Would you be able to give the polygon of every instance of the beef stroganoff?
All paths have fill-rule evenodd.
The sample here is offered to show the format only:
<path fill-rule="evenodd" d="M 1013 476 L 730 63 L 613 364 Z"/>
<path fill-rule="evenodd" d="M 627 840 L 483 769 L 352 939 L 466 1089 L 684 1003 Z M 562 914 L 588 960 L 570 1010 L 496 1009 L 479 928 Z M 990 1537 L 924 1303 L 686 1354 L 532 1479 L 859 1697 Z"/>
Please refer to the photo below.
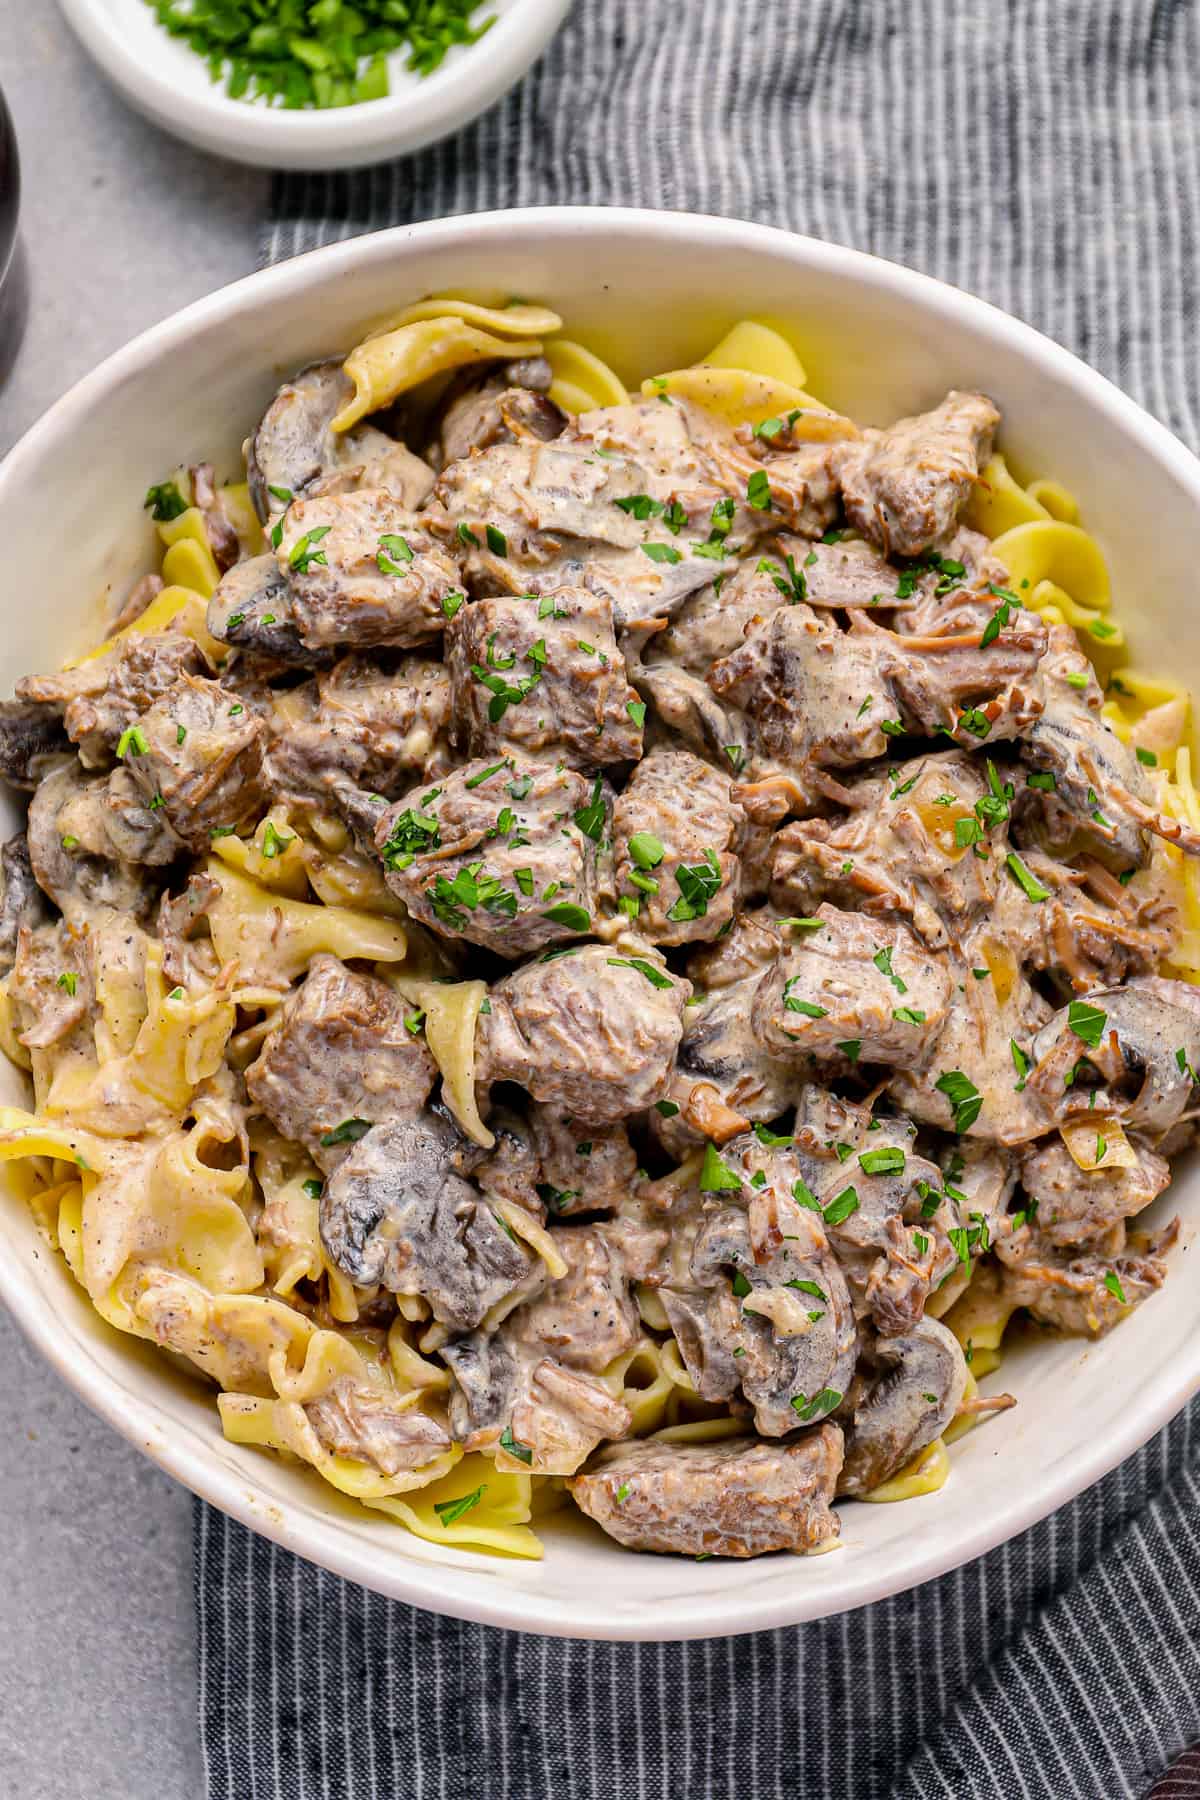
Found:
<path fill-rule="evenodd" d="M 647 377 L 637 397 L 545 307 L 434 298 L 412 305 L 344 357 L 310 365 L 281 387 L 246 443 L 246 479 L 220 486 L 208 464 L 177 470 L 149 491 L 163 562 L 127 596 L 104 642 L 58 672 L 27 676 L 0 710 L 0 772 L 29 798 L 28 823 L 0 855 L 0 1043 L 32 1083 L 31 1109 L 0 1108 L 0 1142 L 45 1233 L 109 1325 L 172 1350 L 213 1383 L 226 1437 L 301 1460 L 345 1494 L 439 1544 L 536 1557 L 538 1520 L 571 1501 L 624 1546 L 702 1556 L 826 1550 L 838 1542 L 837 1500 L 890 1501 L 932 1492 L 951 1474 L 947 1445 L 1012 1398 L 981 1391 L 1015 1314 L 1068 1334 L 1106 1333 L 1165 1280 L 1175 1228 L 1156 1201 L 1193 1132 L 1200 1024 L 1200 829 L 1183 692 L 1128 667 L 1101 554 L 1060 486 L 1018 482 L 995 445 L 1001 416 L 987 395 L 956 391 L 886 428 L 860 426 L 811 396 L 796 348 L 774 324 L 743 320 L 696 366 Z"/>

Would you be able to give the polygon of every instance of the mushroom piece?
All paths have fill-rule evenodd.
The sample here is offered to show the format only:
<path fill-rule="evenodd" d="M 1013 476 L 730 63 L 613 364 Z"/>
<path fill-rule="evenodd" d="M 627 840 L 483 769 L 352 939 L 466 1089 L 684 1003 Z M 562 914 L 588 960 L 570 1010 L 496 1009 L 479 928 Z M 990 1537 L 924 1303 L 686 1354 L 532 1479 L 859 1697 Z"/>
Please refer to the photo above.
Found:
<path fill-rule="evenodd" d="M 906 1335 L 879 1339 L 874 1348 L 875 1360 L 887 1366 L 855 1410 L 837 1493 L 856 1496 L 870 1493 L 937 1437 L 959 1411 L 965 1389 L 967 1370 L 961 1346 L 948 1329 L 933 1318 L 924 1318 Z"/>
<path fill-rule="evenodd" d="M 28 847 L 32 870 L 38 884 L 72 925 L 80 926 L 97 912 L 112 910 L 147 918 L 157 901 L 157 890 L 138 867 L 117 855 L 109 825 L 113 817 L 108 805 L 109 790 L 107 777 L 88 780 L 76 758 L 41 780 L 30 802 L 28 820 Z"/>
<path fill-rule="evenodd" d="M 1139 868 L 1147 861 L 1146 832 L 1154 833 L 1191 855 L 1200 854 L 1200 832 L 1157 809 L 1149 779 L 1130 746 L 1122 743 L 1101 715 L 1105 696 L 1071 626 L 1063 624 L 1050 627 L 1049 646 L 1039 665 L 1037 683 L 1043 705 L 1022 747 L 1030 762 L 1053 779 L 1053 789 L 1041 795 L 1047 819 L 1058 828 L 1054 835 L 1065 838 L 1077 827 L 1104 841 L 1111 855 L 1125 866 Z"/>
<path fill-rule="evenodd" d="M 49 759 L 71 749 L 60 711 L 53 706 L 15 700 L 0 702 L 0 776 L 12 786 L 23 789 L 33 789 L 41 778 Z"/>
<path fill-rule="evenodd" d="M 1102 1109 L 1097 1095 L 1096 1108 L 1118 1112 L 1124 1123 L 1152 1133 L 1169 1131 L 1189 1104 L 1200 1065 L 1200 991 L 1187 982 L 1156 976 L 1134 977 L 1121 987 L 1094 990 L 1056 1013 L 1033 1040 L 1031 1086 L 1065 1113 L 1086 1108 L 1094 1090 L 1065 1084 L 1068 1072 L 1084 1058 L 1110 1083 L 1119 1086 L 1131 1078 L 1142 1077 L 1133 1098 L 1125 1099 L 1109 1094 Z"/>
<path fill-rule="evenodd" d="M 693 1294 L 679 1301 L 664 1289 L 663 1302 L 698 1391 L 707 1399 L 728 1399 L 738 1385 L 754 1411 L 756 1429 L 765 1436 L 780 1436 L 838 1407 L 852 1380 L 859 1345 L 849 1291 L 818 1214 L 791 1197 L 799 1166 L 788 1153 L 764 1149 L 749 1135 L 728 1146 L 724 1167 L 747 1171 L 750 1181 L 748 1211 L 731 1204 L 710 1216 L 696 1236 L 690 1267 L 692 1284 L 710 1296 L 702 1310 Z"/>
<path fill-rule="evenodd" d="M 423 1113 L 384 1120 L 361 1137 L 327 1183 L 320 1205 L 320 1231 L 330 1259 L 358 1286 L 380 1283 L 394 1293 L 426 1299 L 438 1321 L 460 1332 L 478 1326 L 491 1307 L 517 1290 L 530 1274 L 534 1260 L 460 1172 L 464 1141 L 447 1117 L 429 1109 Z"/>
<path fill-rule="evenodd" d="M 817 1549 L 837 1538 L 840 1525 L 831 1505 L 842 1455 L 842 1432 L 828 1422 L 787 1444 L 767 1444 L 742 1436 L 699 1445 L 651 1440 L 615 1447 L 568 1484 L 578 1507 L 621 1543 L 635 1549 L 699 1556 L 749 1557 L 781 1550 L 800 1552 Z"/>
<path fill-rule="evenodd" d="M 211 635 L 234 648 L 251 651 L 286 664 L 312 666 L 331 662 L 335 653 L 333 649 L 317 650 L 304 645 L 294 618 L 289 585 L 274 556 L 267 554 L 238 563 L 223 576 L 209 602 L 206 623 Z"/>
<path fill-rule="evenodd" d="M 15 961 L 21 929 L 33 930 L 50 920 L 50 909 L 34 875 L 26 833 L 18 833 L 0 849 L 0 976 L 8 974 Z"/>
<path fill-rule="evenodd" d="M 353 394 L 353 385 L 337 359 L 311 364 L 282 386 L 267 409 L 246 450 L 250 497 L 263 524 L 280 515 L 292 501 L 323 488 L 330 492 L 341 476 L 344 485 L 354 486 L 368 469 L 372 485 L 385 487 L 406 506 L 416 508 L 426 501 L 433 482 L 433 471 L 404 446 L 371 424 L 361 424 L 342 434 L 332 430 L 333 420 Z"/>

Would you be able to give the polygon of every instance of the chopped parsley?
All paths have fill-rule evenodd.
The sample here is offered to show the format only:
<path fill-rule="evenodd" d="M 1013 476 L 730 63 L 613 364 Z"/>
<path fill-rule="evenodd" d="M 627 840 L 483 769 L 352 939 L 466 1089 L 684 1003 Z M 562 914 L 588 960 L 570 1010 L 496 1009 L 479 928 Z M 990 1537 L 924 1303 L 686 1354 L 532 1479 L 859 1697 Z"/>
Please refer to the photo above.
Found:
<path fill-rule="evenodd" d="M 574 931 L 584 932 L 591 928 L 591 917 L 585 908 L 574 903 L 561 902 L 546 909 L 541 916 L 546 919 Z"/>
<path fill-rule="evenodd" d="M 295 544 L 289 554 L 289 567 L 298 573 L 305 574 L 314 565 L 327 566 L 327 554 L 322 550 L 314 550 L 313 547 L 329 534 L 331 527 L 327 525 L 316 527 L 305 533 Z"/>
<path fill-rule="evenodd" d="M 1056 791 L 1057 784 L 1054 774 L 1048 771 L 1034 771 L 1027 776 L 1027 785 L 1038 790 L 1050 792 Z"/>
<path fill-rule="evenodd" d="M 1123 1306 L 1129 1304 L 1120 1279 L 1115 1270 L 1109 1269 L 1104 1276 L 1104 1285 L 1108 1292 L 1114 1296 Z"/>
<path fill-rule="evenodd" d="M 1049 890 L 1039 882 L 1015 852 L 1010 852 L 1005 859 L 1007 869 L 1029 900 L 1034 903 L 1044 902 L 1050 897 Z"/>
<path fill-rule="evenodd" d="M 657 563 L 664 564 L 678 564 L 682 559 L 682 552 L 673 546 L 664 543 L 654 542 L 642 543 L 641 548 L 648 558 Z"/>
<path fill-rule="evenodd" d="M 655 988 L 661 990 L 671 988 L 674 984 L 673 980 L 654 964 L 643 958 L 606 958 L 607 966 L 627 967 L 636 970 Z"/>
<path fill-rule="evenodd" d="M 859 1162 L 865 1173 L 872 1175 L 897 1174 L 903 1172 L 906 1165 L 906 1154 L 900 1147 L 887 1147 L 860 1153 Z"/>
<path fill-rule="evenodd" d="M 437 818 L 410 808 L 397 817 L 382 848 L 381 855 L 385 868 L 398 870 L 408 867 L 416 856 L 441 847 L 440 826 Z"/>
<path fill-rule="evenodd" d="M 785 1010 L 811 1018 L 820 1018 L 828 1016 L 828 1010 L 815 1003 L 794 997 L 792 990 L 804 978 L 798 975 L 789 979 L 785 984 L 783 992 L 783 1005 Z"/>
<path fill-rule="evenodd" d="M 602 778 L 597 774 L 590 798 L 586 805 L 573 813 L 574 821 L 580 832 L 597 843 L 602 835 L 606 817 L 606 809 L 602 794 Z"/>
<path fill-rule="evenodd" d="M 757 470 L 750 476 L 747 486 L 747 503 L 754 510 L 765 512 L 772 510 L 772 502 L 769 478 L 765 470 Z"/>
<path fill-rule="evenodd" d="M 740 1177 L 720 1157 L 715 1146 L 710 1142 L 706 1143 L 705 1153 L 699 1179 L 700 1192 L 738 1191 L 742 1185 Z"/>
<path fill-rule="evenodd" d="M 501 1434 L 499 1441 L 500 1448 L 519 1461 L 527 1465 L 531 1464 L 533 1459 L 533 1452 L 531 1447 L 514 1438 L 511 1424 L 507 1424 Z"/>
<path fill-rule="evenodd" d="M 891 983 L 898 994 L 903 995 L 908 991 L 907 985 L 899 975 L 895 973 L 892 964 L 893 950 L 891 946 L 880 949 L 873 958 L 874 965 L 884 974 Z"/>
<path fill-rule="evenodd" d="M 265 824 L 262 845 L 262 855 L 267 859 L 272 859 L 285 853 L 288 846 L 296 841 L 296 833 L 280 832 L 270 819 Z"/>
<path fill-rule="evenodd" d="M 906 1007 L 893 1009 L 893 1017 L 897 1022 L 918 1025 L 925 1023 L 927 1016 L 924 1011 Z"/>
<path fill-rule="evenodd" d="M 1068 1008 L 1068 1023 L 1072 1032 L 1091 1048 L 1097 1048 L 1101 1043 L 1107 1022 L 1107 1013 L 1083 1001 L 1072 1000 Z"/>
<path fill-rule="evenodd" d="M 628 841 L 628 852 L 630 860 L 640 869 L 647 870 L 657 867 L 664 859 L 665 849 L 661 841 L 655 834 L 648 832 L 640 832 L 634 834 Z"/>
<path fill-rule="evenodd" d="M 361 1118 L 349 1118 L 320 1137 L 319 1141 L 322 1147 L 330 1147 L 344 1143 L 358 1142 L 371 1128 L 371 1122 Z"/>
<path fill-rule="evenodd" d="M 488 1484 L 484 1482 L 473 1492 L 453 1500 L 434 1502 L 434 1510 L 439 1516 L 444 1527 L 448 1527 L 452 1525 L 480 1502 Z"/>
<path fill-rule="evenodd" d="M 792 1397 L 791 1404 L 802 1422 L 809 1422 L 834 1410 L 841 1402 L 843 1396 L 839 1391 L 826 1387 L 810 1400 L 801 1392 Z"/>
<path fill-rule="evenodd" d="M 138 725 L 125 728 L 118 741 L 116 752 L 118 758 L 123 759 L 130 755 L 147 755 L 149 746 L 143 731 Z"/>
<path fill-rule="evenodd" d="M 635 700 L 626 703 L 626 711 L 636 727 L 640 729 L 644 726 L 646 714 L 646 703 Z"/>
<path fill-rule="evenodd" d="M 414 560 L 414 553 L 406 538 L 397 534 L 383 534 L 379 540 L 379 547 L 376 558 L 377 565 L 382 573 L 392 575 L 403 575 Z"/>
<path fill-rule="evenodd" d="M 76 996 L 78 980 L 76 972 L 65 971 L 57 977 L 57 986 L 72 997 Z"/>
<path fill-rule="evenodd" d="M 455 617 L 465 602 L 465 595 L 460 591 L 455 590 L 443 596 L 440 603 L 441 609 L 446 619 L 451 620 Z"/>
<path fill-rule="evenodd" d="M 143 504 L 144 508 L 150 510 L 153 520 L 157 522 L 168 522 L 179 517 L 188 509 L 187 504 L 175 483 L 167 482 L 151 486 L 147 491 Z"/>
<path fill-rule="evenodd" d="M 826 1225 L 835 1226 L 843 1222 L 859 1209 L 860 1202 L 855 1186 L 846 1186 L 823 1210 L 822 1216 Z"/>
<path fill-rule="evenodd" d="M 686 922 L 706 915 L 709 901 L 718 893 L 722 885 L 721 865 L 710 847 L 703 852 L 704 862 L 694 865 L 681 864 L 674 873 L 681 897 L 673 903 L 667 914 L 669 921 Z"/>
<path fill-rule="evenodd" d="M 982 1097 L 977 1088 L 961 1070 L 951 1070 L 942 1074 L 934 1084 L 936 1090 L 942 1093 L 950 1103 L 954 1116 L 954 1130 L 960 1134 L 966 1132 L 978 1117 L 982 1106 Z"/>

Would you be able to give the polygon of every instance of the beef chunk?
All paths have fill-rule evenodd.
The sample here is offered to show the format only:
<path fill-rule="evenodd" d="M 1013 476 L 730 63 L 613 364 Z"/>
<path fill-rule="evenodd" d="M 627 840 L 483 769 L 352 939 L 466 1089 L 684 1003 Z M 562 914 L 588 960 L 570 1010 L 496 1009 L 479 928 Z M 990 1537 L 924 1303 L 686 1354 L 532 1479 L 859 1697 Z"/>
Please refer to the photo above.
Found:
<path fill-rule="evenodd" d="M 558 758 L 584 770 L 640 757 L 643 737 L 635 718 L 642 710 L 614 637 L 611 600 L 584 588 L 564 588 L 542 597 L 495 597 L 461 608 L 447 629 L 446 658 L 453 686 L 455 735 L 475 757 L 513 751 Z"/>
<path fill-rule="evenodd" d="M 846 517 L 888 556 L 920 556 L 953 528 L 988 457 L 1000 414 L 984 395 L 952 391 L 934 411 L 900 420 L 884 431 L 867 433 L 861 441 L 841 446 L 837 462 Z"/>
<path fill-rule="evenodd" d="M 447 621 L 443 603 L 462 591 L 458 567 L 421 525 L 382 488 L 296 501 L 285 514 L 277 562 L 289 585 L 293 615 L 302 643 L 310 648 L 414 647 L 437 637 Z"/>
<path fill-rule="evenodd" d="M 376 978 L 355 973 L 330 954 L 314 956 L 305 979 L 284 1005 L 278 1025 L 268 1036 L 257 1059 L 246 1071 L 246 1084 L 253 1102 L 287 1138 L 304 1146 L 322 1169 L 331 1170 L 344 1158 L 366 1123 L 419 1112 L 431 1091 L 437 1070 L 423 1039 L 406 1030 L 404 1005 L 389 987 Z"/>
<path fill-rule="evenodd" d="M 405 657 L 393 669 L 365 656 L 353 655 L 341 658 L 327 674 L 318 675 L 314 682 L 278 698 L 271 721 L 271 742 L 268 759 L 269 783 L 275 791 L 320 796 L 333 790 L 340 779 L 392 798 L 419 776 L 427 779 L 445 761 L 445 737 L 451 714 L 451 693 L 448 675 L 441 663 L 418 656 Z"/>
<path fill-rule="evenodd" d="M 788 1444 L 766 1444 L 750 1438 L 730 1438 L 707 1444 L 668 1443 L 654 1440 L 629 1444 L 604 1455 L 593 1468 L 570 1481 L 571 1493 L 581 1509 L 626 1547 L 659 1552 L 744 1558 L 780 1550 L 805 1551 L 817 1549 L 836 1538 L 840 1525 L 830 1506 L 842 1460 L 842 1433 L 835 1425 L 825 1423 Z"/>
<path fill-rule="evenodd" d="M 904 926 L 839 912 L 824 904 L 817 914 L 821 927 L 797 936 L 759 986 L 754 999 L 754 1029 L 772 1054 L 808 1054 L 823 1059 L 849 1056 L 854 1061 L 918 1065 L 939 1034 L 950 1005 L 952 986 L 946 967 L 923 949 Z"/>
<path fill-rule="evenodd" d="M 436 787 L 413 790 L 382 815 L 374 833 L 388 883 L 416 917 L 443 936 L 464 938 L 512 958 L 589 932 L 604 898 L 611 892 L 611 864 L 600 840 L 606 835 L 607 802 L 598 776 L 592 786 L 575 771 L 510 755 L 490 763 L 480 759 L 446 775 Z"/>
<path fill-rule="evenodd" d="M 132 772 L 149 806 L 160 812 L 183 843 L 199 851 L 208 847 L 214 829 L 233 829 L 257 819 L 267 803 L 262 764 L 267 735 L 263 719 L 218 682 L 185 676 L 142 715 L 123 747 L 126 766 Z"/>
<path fill-rule="evenodd" d="M 739 862 L 733 848 L 743 816 L 731 796 L 730 779 L 686 751 L 657 750 L 640 763 L 614 808 L 613 827 L 618 894 L 636 905 L 637 930 L 652 942 L 670 945 L 716 938 L 732 919 L 739 895 Z"/>
<path fill-rule="evenodd" d="M 588 945 L 529 963 L 505 976 L 490 992 L 491 1011 L 481 1018 L 478 1044 L 480 1081 L 516 1081 L 542 1102 L 567 1109 L 581 1124 L 612 1125 L 664 1097 L 681 1036 L 683 1007 L 691 990 L 688 981 L 669 974 L 652 951 Z"/>

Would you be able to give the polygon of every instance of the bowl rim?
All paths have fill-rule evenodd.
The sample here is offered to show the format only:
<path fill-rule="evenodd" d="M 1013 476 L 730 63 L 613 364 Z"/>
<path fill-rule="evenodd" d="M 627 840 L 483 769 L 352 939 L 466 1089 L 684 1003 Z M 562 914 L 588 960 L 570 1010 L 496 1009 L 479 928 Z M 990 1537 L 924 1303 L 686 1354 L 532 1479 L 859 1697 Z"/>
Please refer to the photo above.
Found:
<path fill-rule="evenodd" d="M 674 1641 L 771 1629 L 858 1608 L 914 1587 L 966 1564 L 1025 1530 L 1089 1487 L 1158 1433 L 1200 1387 L 1200 1333 L 1139 1410 L 1127 1410 L 1075 1456 L 1046 1470 L 1038 1484 L 1011 1482 L 995 1508 L 959 1537 L 949 1559 L 931 1532 L 897 1579 L 869 1564 L 851 1565 L 835 1603 L 815 1585 L 781 1582 L 735 1619 L 714 1617 L 711 1593 L 674 1600 L 668 1638 L 655 1631 L 653 1619 L 617 1619 L 581 1592 L 568 1613 L 530 1586 L 479 1587 L 478 1597 L 439 1592 L 439 1569 L 398 1556 L 383 1566 L 338 1512 L 289 1520 L 287 1502 L 258 1496 L 251 1481 L 213 1459 L 195 1430 L 162 1418 L 159 1406 L 71 1351 L 75 1341 L 29 1283 L 8 1282 L 0 1265 L 0 1295 L 29 1340 L 87 1405 L 186 1487 L 241 1523 L 344 1578 L 401 1601 L 489 1625 L 547 1635 L 618 1641 Z M 40 461 L 45 444 L 83 418 L 129 375 L 185 346 L 198 324 L 211 328 L 246 308 L 283 300 L 364 266 L 385 265 L 409 246 L 486 249 L 494 240 L 530 230 L 557 241 L 605 228 L 633 242 L 651 235 L 693 250 L 698 236 L 730 256 L 764 246 L 785 260 L 891 294 L 928 315 L 985 330 L 1099 410 L 1171 473 L 1200 512 L 1200 459 L 1116 385 L 1034 328 L 960 289 L 882 258 L 761 224 L 678 211 L 577 206 L 523 208 L 463 215 L 396 228 L 316 249 L 228 284 L 146 330 L 108 357 L 52 405 L 0 462 L 0 517 L 11 487 Z"/>
<path fill-rule="evenodd" d="M 456 131 L 488 109 L 514 85 L 543 50 L 564 17 L 573 0 L 516 0 L 483 37 L 447 68 L 445 64 L 413 89 L 338 109 L 281 109 L 230 98 L 219 83 L 196 93 L 173 83 L 155 60 L 138 59 L 122 37 L 106 0 L 60 0 L 64 13 L 83 46 L 113 84 L 162 129 L 202 145 L 213 153 L 299 169 L 344 166 L 412 152 Z"/>

